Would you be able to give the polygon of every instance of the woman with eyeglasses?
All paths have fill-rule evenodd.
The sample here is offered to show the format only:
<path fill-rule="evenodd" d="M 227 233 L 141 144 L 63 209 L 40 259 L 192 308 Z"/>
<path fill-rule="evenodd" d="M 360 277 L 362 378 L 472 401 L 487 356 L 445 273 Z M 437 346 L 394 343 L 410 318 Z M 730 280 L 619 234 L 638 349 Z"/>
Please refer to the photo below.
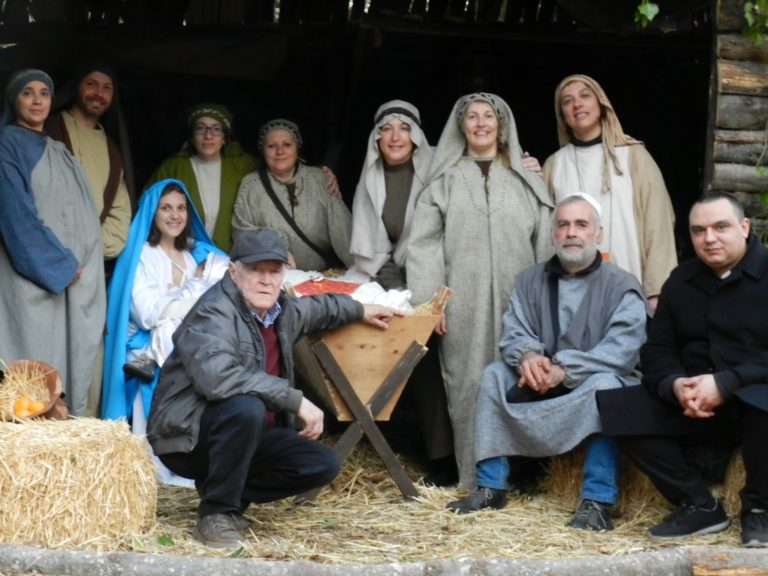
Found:
<path fill-rule="evenodd" d="M 182 181 L 186 186 L 195 209 L 203 220 L 206 231 L 220 249 L 228 252 L 231 246 L 231 224 L 234 205 L 240 182 L 245 175 L 257 169 L 258 164 L 255 157 L 245 152 L 238 143 L 231 140 L 233 115 L 226 106 L 220 104 L 204 103 L 193 107 L 188 114 L 187 122 L 189 134 L 183 148 L 162 163 L 150 180 L 150 184 L 164 179 L 173 178 Z"/>

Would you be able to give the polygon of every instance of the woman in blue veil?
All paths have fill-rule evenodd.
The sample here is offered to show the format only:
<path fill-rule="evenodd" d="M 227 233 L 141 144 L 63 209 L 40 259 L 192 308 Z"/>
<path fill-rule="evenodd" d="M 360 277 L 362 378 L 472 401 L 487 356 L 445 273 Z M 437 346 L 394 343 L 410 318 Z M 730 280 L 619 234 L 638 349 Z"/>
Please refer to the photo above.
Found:
<path fill-rule="evenodd" d="M 226 257 L 224 253 L 214 246 L 190 200 L 188 191 L 180 180 L 168 179 L 157 182 L 145 191 L 140 200 L 138 209 L 130 228 L 126 246 L 117 260 L 108 293 L 101 414 L 103 418 L 133 420 L 133 406 L 139 393 L 144 411 L 142 421 L 148 416 L 152 396 L 160 369 L 155 370 L 154 376 L 150 382 L 144 382 L 137 378 L 126 375 L 123 369 L 131 351 L 145 348 L 150 341 L 150 330 L 141 329 L 131 322 L 131 304 L 134 282 L 143 251 L 152 230 L 156 212 L 164 191 L 171 185 L 180 188 L 187 197 L 188 215 L 188 225 L 191 231 L 191 241 L 188 250 L 197 265 L 205 262 L 211 253 Z"/>

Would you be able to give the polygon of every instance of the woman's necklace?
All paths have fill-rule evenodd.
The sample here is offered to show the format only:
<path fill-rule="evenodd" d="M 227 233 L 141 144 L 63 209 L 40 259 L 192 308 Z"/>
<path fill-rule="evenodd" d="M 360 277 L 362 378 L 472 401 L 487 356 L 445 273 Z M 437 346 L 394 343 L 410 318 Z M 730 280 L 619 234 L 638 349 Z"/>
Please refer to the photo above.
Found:
<path fill-rule="evenodd" d="M 583 176 L 581 171 L 581 167 L 576 146 L 572 146 L 574 161 L 574 163 L 576 170 L 579 187 L 577 191 L 587 193 L 584 183 Z"/>

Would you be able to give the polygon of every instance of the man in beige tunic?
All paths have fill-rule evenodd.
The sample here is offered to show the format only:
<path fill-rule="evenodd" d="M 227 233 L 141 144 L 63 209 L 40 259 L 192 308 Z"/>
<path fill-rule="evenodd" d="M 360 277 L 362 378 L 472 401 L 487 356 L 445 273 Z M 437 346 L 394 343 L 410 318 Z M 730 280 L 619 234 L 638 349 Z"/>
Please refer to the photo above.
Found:
<path fill-rule="evenodd" d="M 131 201 L 126 184 L 121 152 L 108 136 L 100 122 L 112 105 L 116 92 L 114 75 L 106 65 L 84 67 L 75 76 L 76 92 L 69 108 L 52 115 L 46 123 L 46 131 L 51 138 L 63 142 L 84 168 L 100 218 L 104 248 L 104 257 L 106 261 L 114 260 L 120 253 L 125 245 L 131 218 Z"/>
<path fill-rule="evenodd" d="M 107 134 L 100 122 L 112 105 L 116 94 L 115 75 L 108 66 L 100 64 L 81 67 L 76 73 L 72 81 L 75 91 L 70 107 L 50 116 L 46 122 L 46 131 L 51 138 L 62 142 L 77 159 L 84 170 L 96 208 L 100 218 L 105 267 L 109 271 L 126 243 L 132 214 L 130 197 L 126 183 L 121 152 Z M 95 377 L 89 389 L 87 414 L 91 416 L 97 415 L 101 396 L 102 366 L 100 350 Z"/>

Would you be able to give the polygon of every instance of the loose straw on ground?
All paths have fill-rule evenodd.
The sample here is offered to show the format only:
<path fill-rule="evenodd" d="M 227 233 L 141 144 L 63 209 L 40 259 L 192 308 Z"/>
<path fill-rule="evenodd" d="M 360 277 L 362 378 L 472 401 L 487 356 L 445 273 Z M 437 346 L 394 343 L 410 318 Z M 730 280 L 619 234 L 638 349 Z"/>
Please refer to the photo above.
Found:
<path fill-rule="evenodd" d="M 568 529 L 566 525 L 577 505 L 581 478 L 581 455 L 555 458 L 539 493 L 532 496 L 511 493 L 510 503 L 502 510 L 459 516 L 444 509 L 445 504 L 463 493 L 456 490 L 418 486 L 420 499 L 406 502 L 371 448 L 363 443 L 345 463 L 338 479 L 321 493 L 315 505 L 296 505 L 290 500 L 250 507 L 245 515 L 253 523 L 243 547 L 233 552 L 212 550 L 196 542 L 188 532 L 196 523 L 197 493 L 189 489 L 161 487 L 158 504 L 158 522 L 153 532 L 135 537 L 131 550 L 197 556 L 221 556 L 232 555 L 277 560 L 306 560 L 332 564 L 403 562 L 467 557 L 533 559 L 625 555 L 666 547 L 709 544 L 739 545 L 739 532 L 735 526 L 717 535 L 660 542 L 647 537 L 647 528 L 660 520 L 671 510 L 641 473 L 630 467 L 622 475 L 621 517 L 614 519 L 616 528 L 613 532 L 597 533 Z M 725 504 L 731 514 L 738 514 L 738 491 L 743 481 L 743 467 L 739 459 L 734 461 L 723 489 L 726 494 Z M 420 472 L 407 460 L 406 467 L 412 478 L 419 478 Z"/>

